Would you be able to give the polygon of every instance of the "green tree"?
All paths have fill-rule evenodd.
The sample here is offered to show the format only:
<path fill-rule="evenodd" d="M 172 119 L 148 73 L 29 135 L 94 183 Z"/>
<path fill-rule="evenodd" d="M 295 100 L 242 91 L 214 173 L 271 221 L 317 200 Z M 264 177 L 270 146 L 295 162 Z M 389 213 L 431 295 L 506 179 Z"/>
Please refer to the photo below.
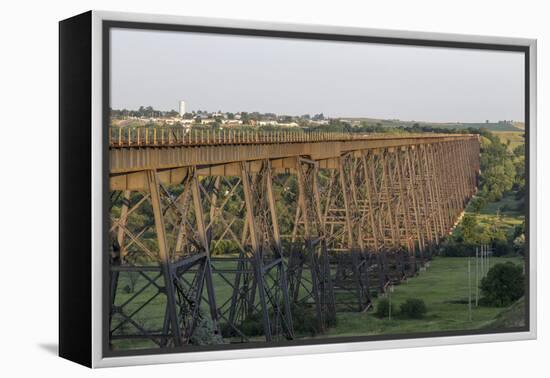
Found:
<path fill-rule="evenodd" d="M 504 193 L 510 191 L 512 188 L 516 174 L 516 170 L 510 153 L 506 145 L 502 143 L 498 137 L 486 131 L 482 131 L 483 136 L 482 141 L 483 148 L 480 160 L 481 176 L 481 184 L 482 190 L 488 201 L 496 201 L 501 199 Z"/>
<path fill-rule="evenodd" d="M 478 225 L 478 223 L 475 217 L 470 215 L 465 215 L 461 223 L 461 229 L 462 237 L 464 242 L 472 244 L 477 241 L 477 234 L 476 230 Z"/>
<path fill-rule="evenodd" d="M 521 157 L 525 157 L 525 144 L 520 144 L 513 149 L 513 154 L 514 156 L 519 158 Z"/>
<path fill-rule="evenodd" d="M 490 269 L 486 277 L 483 278 L 480 286 L 483 299 L 481 303 L 488 305 L 502 307 L 509 305 L 524 295 L 524 275 L 521 267 L 510 262 L 497 264 Z"/>
<path fill-rule="evenodd" d="M 470 202 L 469 206 L 469 210 L 470 210 L 475 213 L 478 213 L 486 206 L 487 202 L 486 198 L 484 196 L 478 195 L 473 198 Z"/>

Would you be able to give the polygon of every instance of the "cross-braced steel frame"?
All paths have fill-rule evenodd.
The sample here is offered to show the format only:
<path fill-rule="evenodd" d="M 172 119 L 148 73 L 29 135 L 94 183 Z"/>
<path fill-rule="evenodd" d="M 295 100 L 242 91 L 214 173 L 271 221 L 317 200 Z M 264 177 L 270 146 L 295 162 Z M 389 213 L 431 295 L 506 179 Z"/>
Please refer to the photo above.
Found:
<path fill-rule="evenodd" d="M 110 341 L 116 345 L 116 341 L 131 339 L 150 342 L 161 347 L 182 345 L 191 342 L 194 331 L 203 316 L 210 317 L 216 330 L 218 320 L 212 277 L 209 249 L 201 203 L 198 178 L 191 170 L 176 191 L 161 184 L 156 171 L 150 169 L 146 174 L 146 191 L 140 192 L 124 191 L 114 193 L 113 204 L 121 201 L 119 214 L 113 218 L 111 229 L 112 243 L 110 270 L 111 282 Z M 163 314 L 150 314 L 147 309 L 160 304 L 164 309 Z M 126 286 L 120 291 L 121 282 Z"/>
<path fill-rule="evenodd" d="M 231 290 L 231 295 L 226 298 L 219 308 L 220 319 L 225 323 L 224 336 L 232 340 L 252 341 L 246 330 L 252 322 L 260 322 L 266 342 L 279 338 L 293 339 L 293 329 L 285 262 L 277 216 L 273 187 L 271 161 L 265 160 L 254 164 L 254 170 L 246 161 L 238 164 L 237 176 L 211 176 L 200 185 L 206 199 L 209 217 L 207 228 L 210 236 L 213 249 L 217 250 L 225 242 L 230 242 L 229 249 L 232 257 L 222 257 L 215 259 L 214 272 Z"/>
<path fill-rule="evenodd" d="M 479 170 L 479 141 L 473 137 L 445 138 L 440 141 L 416 143 L 383 143 L 374 147 L 350 148 L 334 157 L 290 153 L 286 156 L 248 160 L 244 157 L 235 161 L 235 152 L 230 150 L 231 161 L 157 169 L 173 155 L 158 155 L 165 152 L 156 148 L 148 159 L 154 163 L 152 168 L 111 175 L 112 192 L 110 270 L 111 283 L 110 342 L 115 348 L 129 342 L 164 347 L 194 343 L 195 330 L 206 321 L 211 323 L 209 330 L 230 342 L 290 339 L 295 338 L 293 310 L 313 312 L 318 330 L 323 331 L 335 323 L 336 310 L 368 310 L 374 290 L 383 293 L 389 284 L 413 276 L 453 228 L 470 198 L 475 194 Z M 134 154 L 116 164 L 141 164 L 142 158 Z M 223 161 L 223 149 L 212 158 Z M 260 150 L 250 150 L 252 141 L 246 147 L 255 154 L 262 154 Z M 259 144 L 259 149 L 272 147 Z"/>
<path fill-rule="evenodd" d="M 316 327 L 322 331 L 335 323 L 336 315 L 333 286 L 331 276 L 325 222 L 322 211 L 319 187 L 319 166 L 317 162 L 299 156 L 295 161 L 294 170 L 296 177 L 298 191 L 297 196 L 297 203 L 291 241 L 291 248 L 289 256 L 289 281 L 290 290 L 294 303 L 299 306 L 314 305 L 317 322 Z"/>

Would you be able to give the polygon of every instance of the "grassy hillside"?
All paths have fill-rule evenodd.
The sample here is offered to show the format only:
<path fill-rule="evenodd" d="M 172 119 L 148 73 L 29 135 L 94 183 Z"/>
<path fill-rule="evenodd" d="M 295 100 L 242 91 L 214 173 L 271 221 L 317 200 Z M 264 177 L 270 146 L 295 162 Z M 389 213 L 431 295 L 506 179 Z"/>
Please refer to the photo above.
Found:
<path fill-rule="evenodd" d="M 521 130 L 525 130 L 525 123 L 523 122 L 514 122 L 514 126 L 519 129 Z"/>
<path fill-rule="evenodd" d="M 524 135 L 525 135 L 524 131 L 495 131 L 494 134 L 498 136 L 502 143 L 509 143 L 508 147 L 510 151 L 514 151 L 512 150 L 519 145 L 523 144 L 525 141 Z"/>
<path fill-rule="evenodd" d="M 464 129 L 473 128 L 478 129 L 483 128 L 495 132 L 523 132 L 522 123 L 504 123 L 496 122 L 470 123 L 452 122 L 444 123 L 415 121 L 408 121 L 388 119 L 363 118 L 359 117 L 357 118 L 344 118 L 342 119 L 352 123 L 357 123 L 359 122 L 374 126 L 393 127 L 411 127 L 417 124 L 421 126 L 430 126 L 436 128 L 456 129 L 460 130 Z"/>
<path fill-rule="evenodd" d="M 495 320 L 487 325 L 486 328 L 493 329 L 497 329 L 517 327 L 521 327 L 525 325 L 525 300 L 523 296 L 521 299 L 520 299 L 507 309 L 500 313 Z"/>

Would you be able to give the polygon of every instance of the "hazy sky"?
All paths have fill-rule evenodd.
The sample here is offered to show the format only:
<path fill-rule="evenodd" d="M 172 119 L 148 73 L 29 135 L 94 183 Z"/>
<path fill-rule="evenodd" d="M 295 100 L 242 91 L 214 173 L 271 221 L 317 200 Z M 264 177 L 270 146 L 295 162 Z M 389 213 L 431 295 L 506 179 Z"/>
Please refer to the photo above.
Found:
<path fill-rule="evenodd" d="M 475 122 L 524 119 L 524 59 L 522 53 L 338 42 L 217 35 L 181 32 L 169 32 L 114 29 L 112 33 L 111 52 L 111 107 L 117 108 L 137 109 L 140 105 L 149 106 L 162 110 L 178 109 L 178 100 L 186 101 L 188 110 L 231 111 L 255 111 L 294 115 L 323 113 L 331 117 L 354 116 L 424 121 Z"/>

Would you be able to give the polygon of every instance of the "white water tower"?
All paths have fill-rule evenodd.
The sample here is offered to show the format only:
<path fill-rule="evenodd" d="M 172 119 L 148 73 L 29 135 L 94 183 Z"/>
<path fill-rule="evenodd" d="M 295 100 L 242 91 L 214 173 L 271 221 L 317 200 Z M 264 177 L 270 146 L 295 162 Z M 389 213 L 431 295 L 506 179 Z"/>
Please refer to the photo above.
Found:
<path fill-rule="evenodd" d="M 179 114 L 182 118 L 186 112 L 186 106 L 185 101 L 181 100 L 179 102 Z"/>

